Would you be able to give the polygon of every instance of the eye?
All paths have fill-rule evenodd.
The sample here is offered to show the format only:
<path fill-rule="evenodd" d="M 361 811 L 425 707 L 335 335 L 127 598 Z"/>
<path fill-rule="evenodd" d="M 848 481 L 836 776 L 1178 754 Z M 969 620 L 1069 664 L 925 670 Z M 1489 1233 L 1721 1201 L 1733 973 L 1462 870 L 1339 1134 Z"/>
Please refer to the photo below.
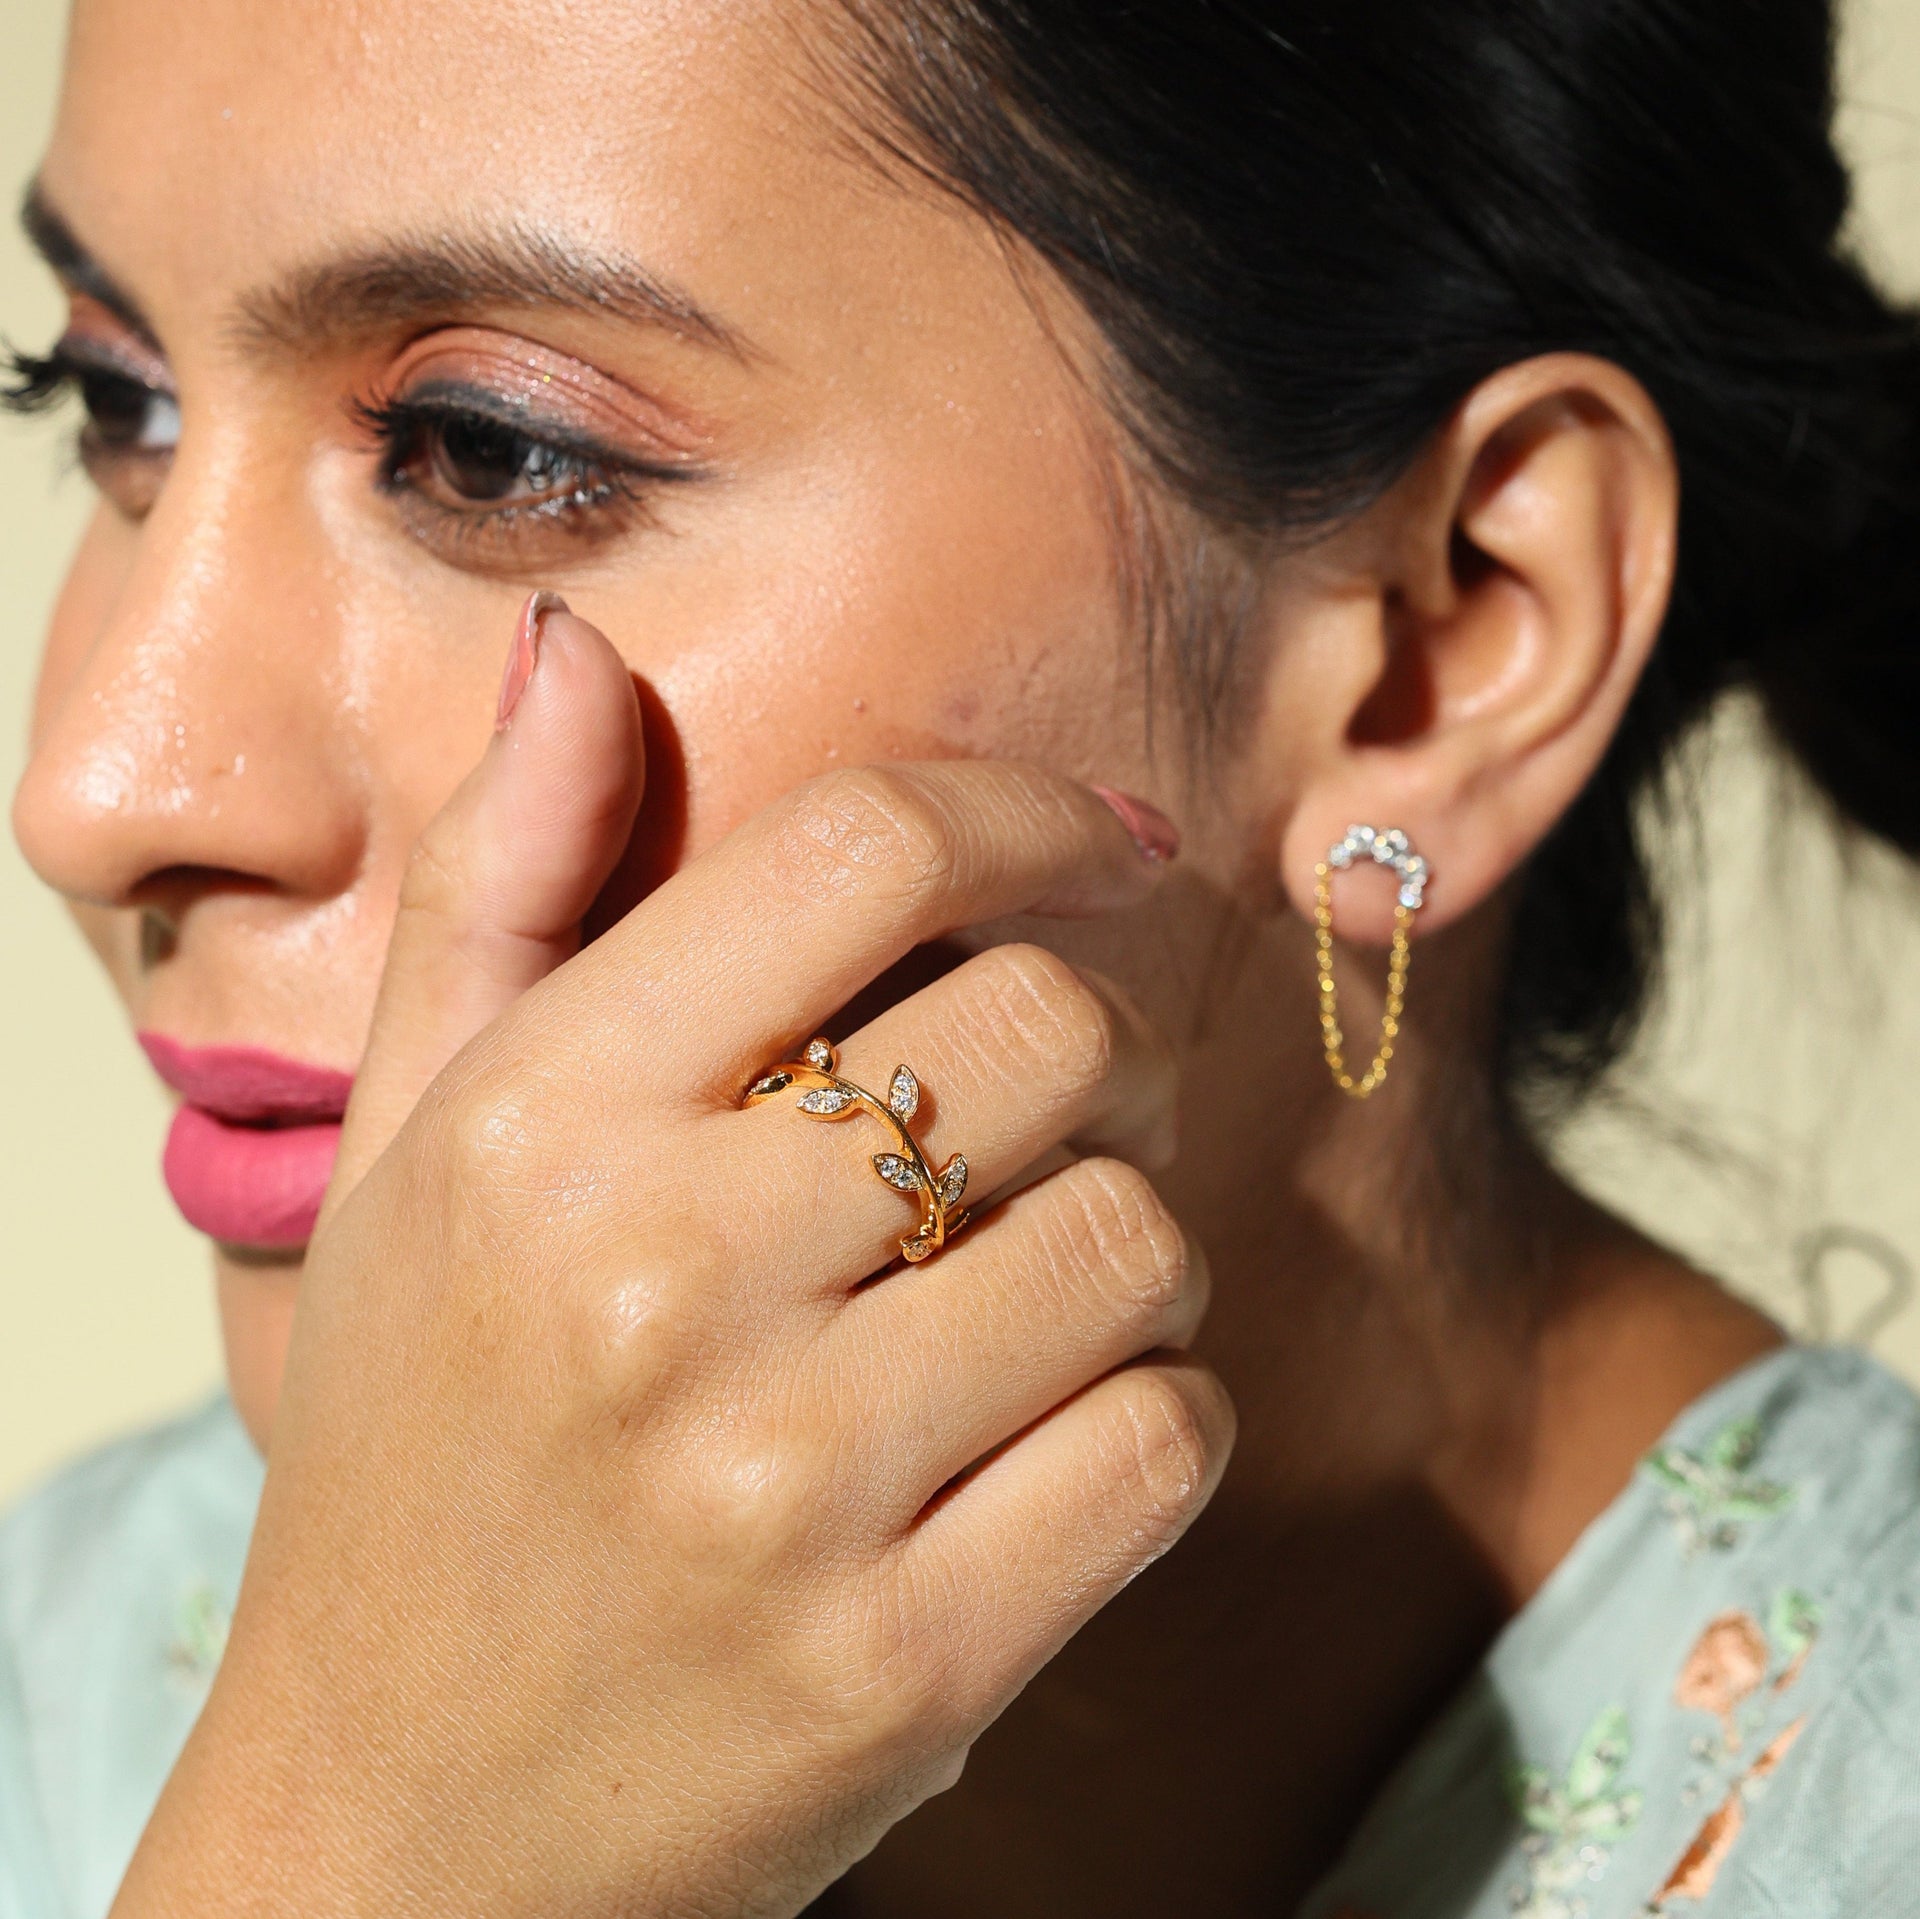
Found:
<path fill-rule="evenodd" d="M 83 438 L 101 453 L 170 453 L 177 448 L 181 417 L 175 396 L 113 371 L 83 366 L 75 370 L 74 379 L 86 416 Z"/>
<path fill-rule="evenodd" d="M 630 446 L 601 438 L 581 420 L 560 412 L 590 413 L 577 377 L 539 380 L 532 397 L 471 378 L 434 377 L 402 388 L 393 398 L 357 398 L 348 408 L 377 455 L 377 483 L 406 531 L 452 566 L 507 575 L 549 573 L 637 530 L 655 525 L 653 506 L 665 490 L 707 477 L 705 467 L 680 449 L 648 444 L 641 430 Z M 510 378 L 527 386 L 525 366 L 494 355 Z"/>
<path fill-rule="evenodd" d="M 81 342 L 65 339 L 45 358 L 11 355 L 11 382 L 4 391 L 4 404 L 16 413 L 48 410 L 72 394 L 78 397 L 85 416 L 76 441 L 80 461 L 101 491 L 129 516 L 139 518 L 151 507 L 181 432 L 177 397 Z"/>
<path fill-rule="evenodd" d="M 382 446 L 382 482 L 391 490 L 408 492 L 445 513 L 473 517 L 537 513 L 549 518 L 630 499 L 636 477 L 633 464 L 603 450 L 563 439 L 561 429 L 544 429 L 488 409 L 488 403 L 445 394 L 421 395 L 355 409 Z"/>
<path fill-rule="evenodd" d="M 518 497 L 537 501 L 590 487 L 596 476 L 590 464 L 565 450 L 547 444 L 491 420 L 472 415 L 451 415 L 423 430 L 418 455 L 430 464 L 432 480 L 448 494 L 489 505 Z"/>

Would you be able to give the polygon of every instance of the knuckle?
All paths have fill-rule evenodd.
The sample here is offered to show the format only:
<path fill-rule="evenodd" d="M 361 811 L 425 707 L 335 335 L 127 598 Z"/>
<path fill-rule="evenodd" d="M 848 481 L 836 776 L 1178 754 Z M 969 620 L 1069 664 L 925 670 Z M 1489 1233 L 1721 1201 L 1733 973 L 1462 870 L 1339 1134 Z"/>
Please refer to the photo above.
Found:
<path fill-rule="evenodd" d="M 679 1450 L 679 1471 L 662 1474 L 662 1488 L 670 1493 L 679 1533 L 691 1561 L 712 1571 L 724 1568 L 730 1577 L 762 1578 L 789 1559 L 820 1515 L 820 1472 L 811 1453 L 768 1424 L 730 1422 L 732 1430 L 694 1432 Z"/>
<path fill-rule="evenodd" d="M 1068 1258 L 1098 1284 L 1109 1304 L 1131 1330 L 1143 1336 L 1157 1333 L 1186 1299 L 1192 1264 L 1187 1238 L 1147 1176 L 1124 1162 L 1089 1158 L 1058 1175 L 1061 1226 L 1066 1239 Z"/>
<path fill-rule="evenodd" d="M 1177 1537 L 1203 1501 L 1214 1461 L 1210 1437 L 1196 1400 L 1175 1375 L 1162 1369 L 1142 1368 L 1121 1376 L 1105 1438 L 1111 1470 L 1145 1542 L 1163 1548 Z"/>
<path fill-rule="evenodd" d="M 480 1072 L 454 1079 L 444 1076 L 422 1100 L 441 1158 L 459 1183 L 470 1185 L 511 1182 L 541 1155 L 540 1132 L 521 1089 Z"/>
<path fill-rule="evenodd" d="M 969 1731 L 961 1705 L 960 1654 L 948 1636 L 926 1631 L 911 1592 L 885 1579 L 859 1601 L 845 1637 L 841 1708 L 846 1717 L 861 1724 L 864 1739 L 887 1750 L 944 1750 Z"/>
<path fill-rule="evenodd" d="M 994 949 L 981 960 L 993 1002 L 994 1028 L 1011 1035 L 1032 1063 L 1041 1067 L 1056 1095 L 1070 1097 L 1103 1085 L 1112 1072 L 1117 1044 L 1114 1010 L 1098 990 L 1062 957 L 1034 944 L 1011 944 Z"/>
<path fill-rule="evenodd" d="M 873 767 L 838 771 L 810 782 L 793 795 L 773 839 L 778 879 L 811 900 L 877 893 L 918 898 L 950 886 L 957 866 L 957 846 L 951 822 L 921 784 L 897 768 Z"/>
<path fill-rule="evenodd" d="M 702 1289 L 680 1260 L 630 1255 L 601 1282 L 558 1290 L 558 1346 L 567 1379 L 577 1385 L 597 1414 L 611 1417 L 621 1434 L 628 1434 L 660 1405 L 662 1381 L 671 1375 L 677 1360 L 706 1333 L 689 1307 Z"/>

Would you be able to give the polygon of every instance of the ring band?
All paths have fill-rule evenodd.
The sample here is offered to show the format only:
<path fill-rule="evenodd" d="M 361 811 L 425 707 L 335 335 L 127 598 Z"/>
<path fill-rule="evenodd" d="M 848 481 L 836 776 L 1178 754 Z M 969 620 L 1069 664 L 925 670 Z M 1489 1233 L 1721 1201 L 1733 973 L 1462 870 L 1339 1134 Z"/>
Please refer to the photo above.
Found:
<path fill-rule="evenodd" d="M 836 1121 L 864 1111 L 882 1122 L 893 1136 L 897 1150 L 872 1155 L 873 1169 L 887 1185 L 921 1202 L 922 1218 L 918 1229 L 901 1240 L 899 1250 L 905 1261 L 916 1264 L 930 1257 L 967 1223 L 970 1213 L 959 1205 L 969 1177 L 965 1158 L 956 1153 L 937 1173 L 929 1164 L 907 1126 L 918 1110 L 922 1091 L 916 1077 L 905 1064 L 896 1067 L 885 1101 L 837 1075 L 837 1051 L 824 1037 L 810 1041 L 801 1058 L 769 1068 L 747 1090 L 744 1105 L 758 1105 L 796 1086 L 805 1089 L 796 1103 L 798 1110 L 816 1119 Z"/>

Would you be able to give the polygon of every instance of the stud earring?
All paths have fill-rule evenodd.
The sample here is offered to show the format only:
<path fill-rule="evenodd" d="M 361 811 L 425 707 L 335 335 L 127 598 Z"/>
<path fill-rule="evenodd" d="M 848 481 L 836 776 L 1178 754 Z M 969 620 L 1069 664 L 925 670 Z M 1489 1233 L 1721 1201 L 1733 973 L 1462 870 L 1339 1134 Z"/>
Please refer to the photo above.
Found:
<path fill-rule="evenodd" d="M 1426 860 L 1412 850 L 1407 835 L 1398 828 L 1383 830 L 1355 824 L 1316 867 L 1314 926 L 1318 963 L 1319 1014 L 1326 1064 L 1338 1088 L 1356 1099 L 1367 1099 L 1385 1079 L 1399 1032 L 1410 960 L 1410 930 L 1431 874 Z M 1370 1065 L 1357 1080 L 1350 1072 L 1344 1056 L 1345 1039 L 1339 1023 L 1333 961 L 1332 874 L 1366 858 L 1393 870 L 1399 881 L 1390 951 L 1386 999 L 1378 1048 Z"/>

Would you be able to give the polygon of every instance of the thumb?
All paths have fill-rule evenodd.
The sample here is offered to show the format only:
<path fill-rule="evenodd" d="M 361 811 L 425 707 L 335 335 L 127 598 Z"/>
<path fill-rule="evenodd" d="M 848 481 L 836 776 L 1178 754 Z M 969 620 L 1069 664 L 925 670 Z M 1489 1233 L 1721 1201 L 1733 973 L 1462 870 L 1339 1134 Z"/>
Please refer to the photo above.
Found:
<path fill-rule="evenodd" d="M 406 871 L 366 1052 L 347 1113 L 322 1225 L 392 1139 L 432 1080 L 466 1042 L 578 949 L 580 921 L 619 860 L 631 834 L 644 786 L 644 750 L 639 702 L 627 667 L 608 640 L 552 593 L 536 593 L 523 610 L 502 683 L 498 726 L 480 761 L 420 836 Z"/>

